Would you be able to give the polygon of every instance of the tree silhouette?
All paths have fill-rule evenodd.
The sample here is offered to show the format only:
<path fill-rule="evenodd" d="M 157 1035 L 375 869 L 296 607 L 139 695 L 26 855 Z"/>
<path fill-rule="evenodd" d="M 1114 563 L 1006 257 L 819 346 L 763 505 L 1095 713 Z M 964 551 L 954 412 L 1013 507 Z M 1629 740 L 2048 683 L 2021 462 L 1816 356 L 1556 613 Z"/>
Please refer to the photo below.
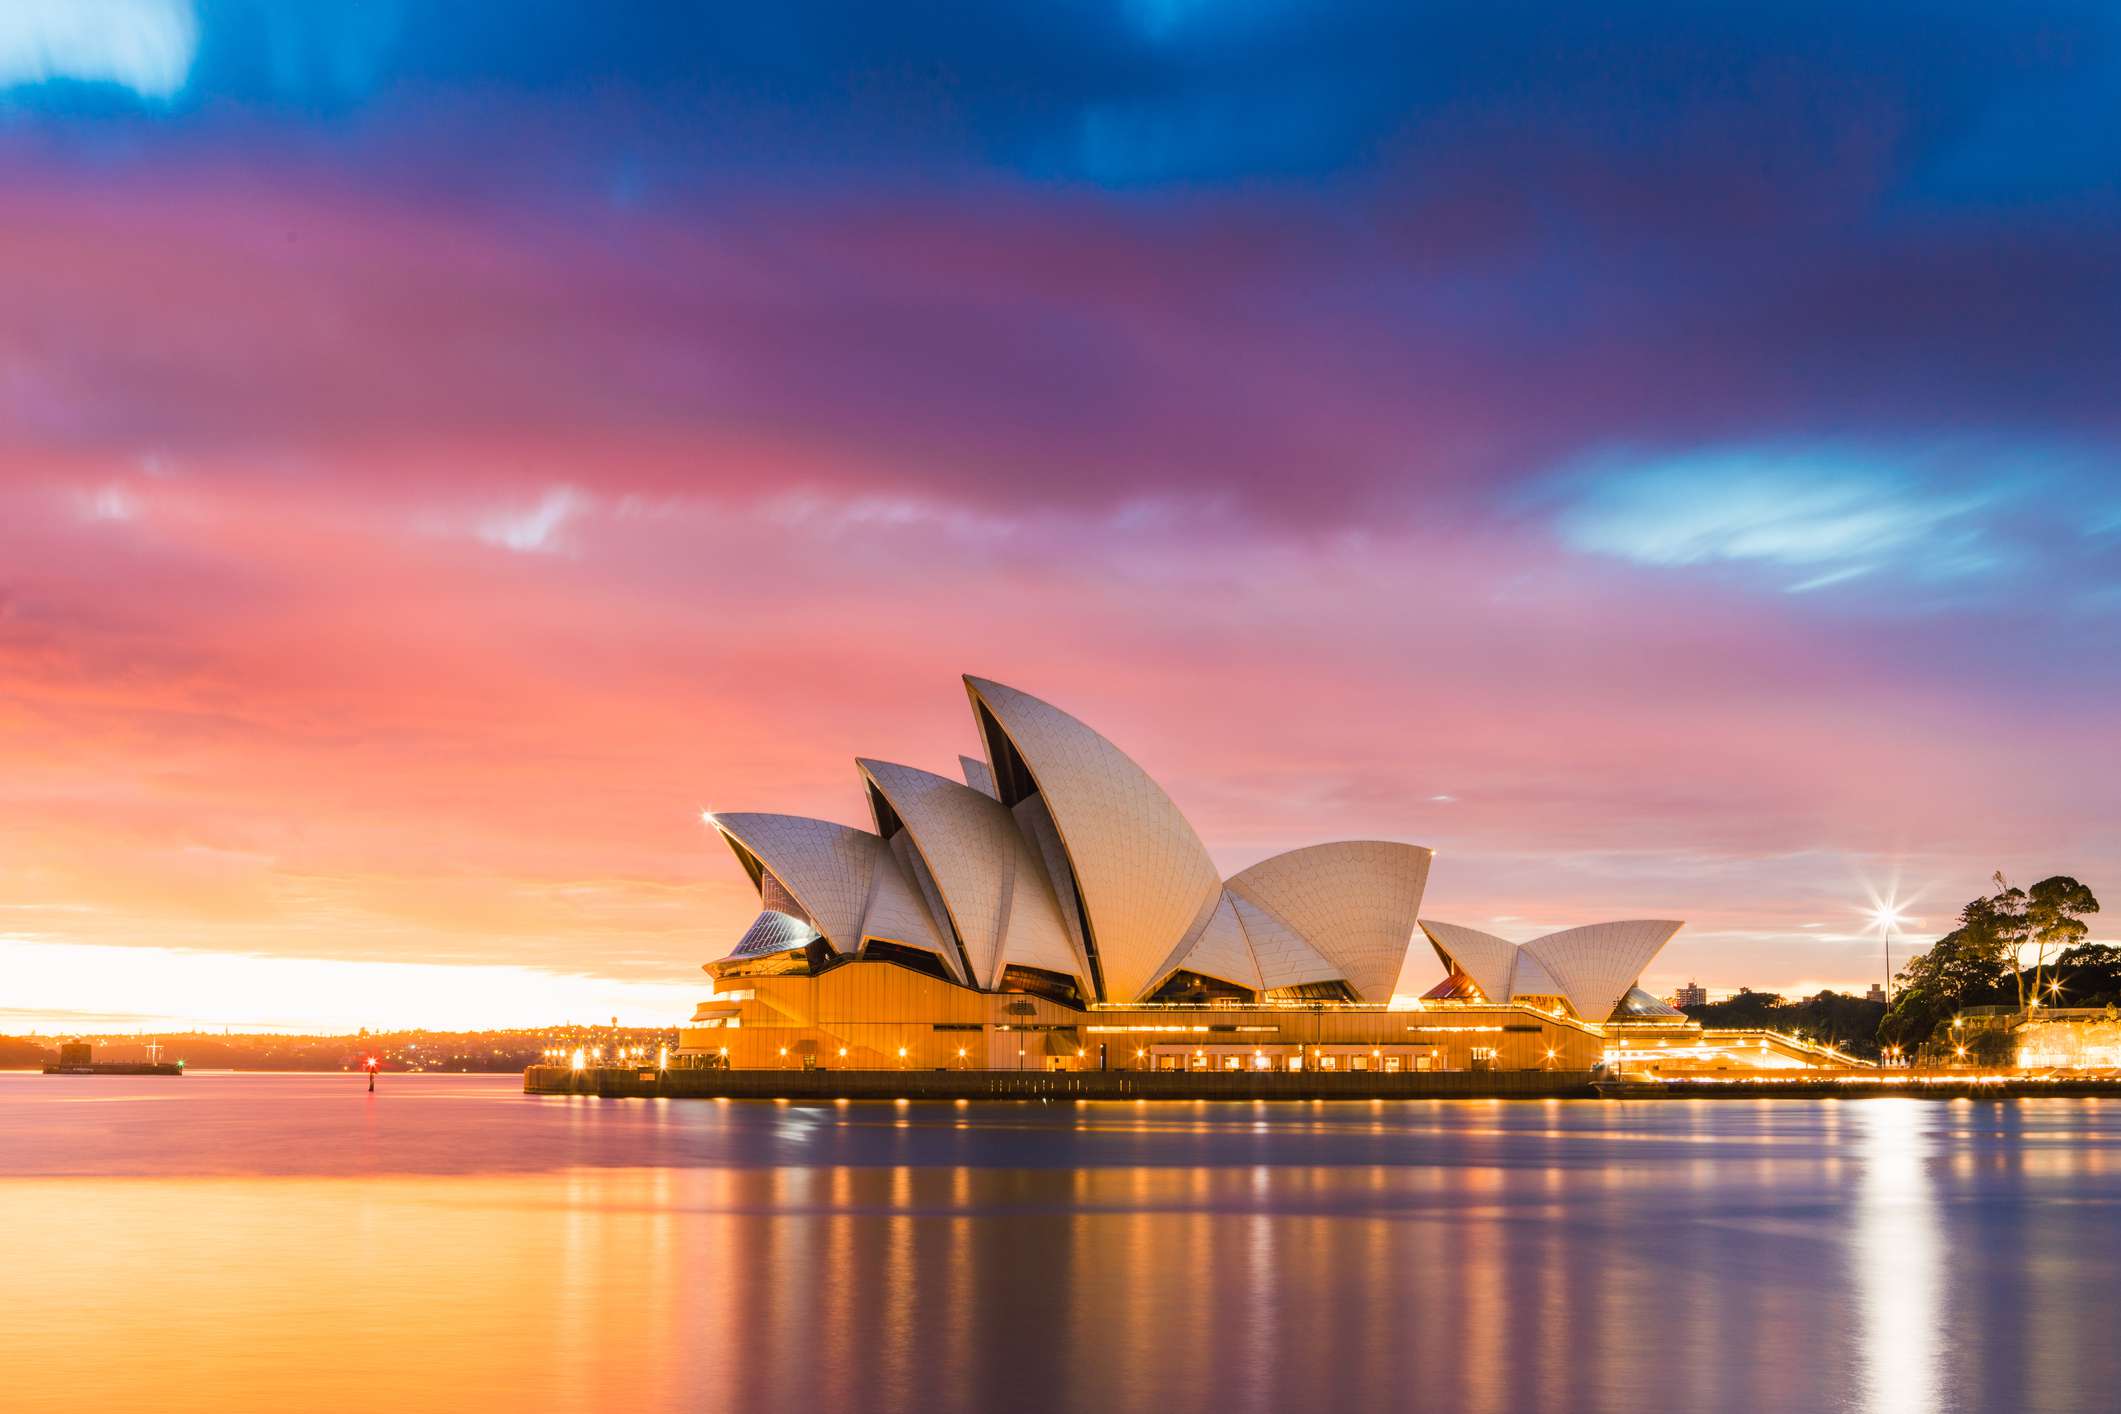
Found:
<path fill-rule="evenodd" d="M 2057 955 L 2083 941 L 2089 930 L 2083 918 L 2099 911 L 2100 905 L 2090 889 L 2072 877 L 2058 875 L 2039 881 L 2026 891 L 2024 915 L 2028 940 L 2035 946 L 2034 1001 L 2041 1001 L 2042 981 L 2051 947 Z"/>

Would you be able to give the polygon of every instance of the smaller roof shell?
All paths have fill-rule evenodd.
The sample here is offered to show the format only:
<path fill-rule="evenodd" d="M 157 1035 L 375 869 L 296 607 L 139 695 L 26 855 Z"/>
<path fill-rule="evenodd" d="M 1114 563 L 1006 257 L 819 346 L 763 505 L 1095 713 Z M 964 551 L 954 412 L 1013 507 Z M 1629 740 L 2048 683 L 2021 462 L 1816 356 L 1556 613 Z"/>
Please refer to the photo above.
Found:
<path fill-rule="evenodd" d="M 1420 925 L 1446 967 L 1465 973 L 1491 1002 L 1539 996 L 1559 996 L 1579 1018 L 1599 1022 L 1610 1020 L 1641 973 L 1684 924 L 1673 920 L 1625 920 L 1596 924 L 1549 934 L 1519 946 L 1491 934 L 1459 925 L 1422 920 Z"/>

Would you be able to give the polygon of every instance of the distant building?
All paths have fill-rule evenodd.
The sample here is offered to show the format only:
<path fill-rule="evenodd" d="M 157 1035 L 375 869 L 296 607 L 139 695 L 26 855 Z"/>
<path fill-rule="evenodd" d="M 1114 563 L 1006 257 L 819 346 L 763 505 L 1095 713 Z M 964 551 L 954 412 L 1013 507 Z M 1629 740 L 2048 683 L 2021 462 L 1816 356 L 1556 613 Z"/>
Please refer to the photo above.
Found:
<path fill-rule="evenodd" d="M 1682 1010 L 1689 1007 L 1705 1006 L 1709 1004 L 1708 990 L 1696 982 L 1691 981 L 1677 989 L 1673 999 L 1674 1006 Z"/>
<path fill-rule="evenodd" d="M 1864 995 L 1866 1001 L 1882 1004 L 1888 1003 L 1888 997 L 1883 987 L 1877 983 L 1872 983 Z"/>

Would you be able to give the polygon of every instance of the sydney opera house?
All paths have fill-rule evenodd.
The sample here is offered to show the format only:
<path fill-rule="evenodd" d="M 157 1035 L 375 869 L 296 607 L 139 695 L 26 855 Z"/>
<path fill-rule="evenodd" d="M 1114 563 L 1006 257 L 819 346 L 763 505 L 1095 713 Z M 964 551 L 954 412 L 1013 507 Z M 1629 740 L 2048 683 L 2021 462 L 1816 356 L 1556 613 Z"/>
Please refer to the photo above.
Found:
<path fill-rule="evenodd" d="M 1640 975 L 1682 925 L 1674 921 L 1609 921 L 1522 943 L 1419 916 L 1435 852 L 1413 844 L 1368 840 L 1310 844 L 1222 878 L 1193 827 L 1156 782 L 1100 733 L 1043 700 L 997 682 L 964 679 L 984 757 L 960 757 L 961 779 L 878 760 L 855 761 L 873 829 L 778 814 L 716 812 L 708 817 L 757 889 L 761 911 L 725 958 L 707 965 L 717 987 L 679 1036 L 688 1063 L 735 1067 L 1409 1071 L 1572 1070 L 1648 1060 L 1776 1066 L 1818 1063 L 1782 1037 L 1705 1033 L 1685 1016 L 1639 989 Z M 1442 978 L 1421 996 L 1393 1001 L 1415 937 L 1432 947 Z"/>

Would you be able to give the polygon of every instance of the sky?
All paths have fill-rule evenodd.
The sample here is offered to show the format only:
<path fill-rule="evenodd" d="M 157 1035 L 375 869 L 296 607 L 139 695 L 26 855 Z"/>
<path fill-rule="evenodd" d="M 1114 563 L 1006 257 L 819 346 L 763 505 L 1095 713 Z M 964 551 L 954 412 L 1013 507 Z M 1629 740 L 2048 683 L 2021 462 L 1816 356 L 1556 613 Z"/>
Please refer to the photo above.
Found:
<path fill-rule="evenodd" d="M 0 10 L 0 1030 L 670 1022 L 686 1015 L 757 901 L 701 811 L 765 809 L 867 824 L 855 755 L 942 769 L 978 747 L 958 675 L 990 676 L 1052 700 L 1112 737 L 1167 788 L 1225 870 L 1326 838 L 1388 838 L 1438 849 L 1423 914 L 1519 938 L 1613 916 L 1688 919 L 1644 984 L 1860 989 L 1883 971 L 1872 903 L 1899 900 L 1915 947 L 2002 871 L 2121 889 L 2121 14 L 2095 4 L 1451 5 L 1189 0 L 929 6 L 16 0 Z M 1419 992 L 1441 972 L 1421 950 L 1401 982 Z"/>

